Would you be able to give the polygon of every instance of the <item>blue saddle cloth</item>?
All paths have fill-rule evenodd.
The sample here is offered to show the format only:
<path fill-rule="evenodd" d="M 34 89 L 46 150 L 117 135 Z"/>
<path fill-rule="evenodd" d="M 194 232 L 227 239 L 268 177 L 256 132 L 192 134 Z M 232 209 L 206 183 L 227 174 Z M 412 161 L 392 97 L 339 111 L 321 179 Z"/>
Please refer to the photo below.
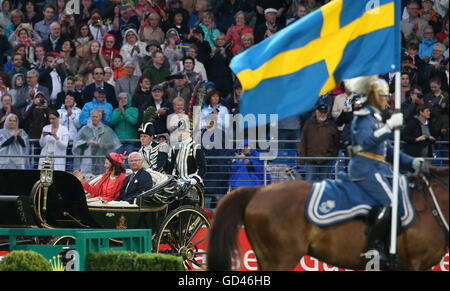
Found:
<path fill-rule="evenodd" d="M 305 207 L 305 212 L 308 219 L 312 222 L 320 226 L 327 226 L 343 222 L 358 217 L 362 217 L 366 216 L 372 208 L 382 206 L 368 195 L 357 185 L 351 181 L 347 174 L 340 172 L 337 180 L 328 179 L 314 184 Z M 402 227 L 406 228 L 411 224 L 415 216 L 414 208 L 410 200 L 408 182 L 405 176 L 400 176 L 399 183 L 401 191 L 399 191 L 398 212 L 401 222 Z"/>

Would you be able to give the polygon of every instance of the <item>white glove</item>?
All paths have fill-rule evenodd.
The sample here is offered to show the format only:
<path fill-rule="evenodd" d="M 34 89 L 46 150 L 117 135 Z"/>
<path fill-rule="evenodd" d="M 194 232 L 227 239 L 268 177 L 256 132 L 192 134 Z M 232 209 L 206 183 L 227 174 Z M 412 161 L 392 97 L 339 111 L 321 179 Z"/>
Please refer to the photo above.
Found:
<path fill-rule="evenodd" d="M 401 113 L 396 113 L 392 115 L 390 119 L 386 121 L 386 125 L 392 130 L 398 127 L 402 126 L 403 122 L 403 114 Z"/>
<path fill-rule="evenodd" d="M 189 181 L 191 185 L 196 185 L 197 184 L 197 180 L 193 178 L 192 177 Z"/>
<path fill-rule="evenodd" d="M 426 164 L 424 159 L 422 158 L 414 158 L 413 163 L 412 161 L 412 166 L 414 170 L 414 174 L 416 175 L 420 173 L 422 173 L 426 171 Z"/>

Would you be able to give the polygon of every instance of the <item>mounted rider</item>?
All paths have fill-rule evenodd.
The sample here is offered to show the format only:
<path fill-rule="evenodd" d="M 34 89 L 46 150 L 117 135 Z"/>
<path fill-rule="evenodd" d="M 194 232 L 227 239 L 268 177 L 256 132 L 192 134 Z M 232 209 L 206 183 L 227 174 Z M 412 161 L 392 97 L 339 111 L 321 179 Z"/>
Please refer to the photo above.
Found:
<path fill-rule="evenodd" d="M 350 161 L 348 170 L 350 178 L 381 206 L 372 210 L 368 218 L 368 250 L 376 250 L 380 255 L 380 265 L 390 269 L 395 262 L 395 258 L 386 255 L 386 247 L 389 236 L 391 216 L 391 200 L 393 185 L 393 174 L 391 166 L 393 162 L 393 147 L 391 141 L 391 133 L 403 124 L 403 113 L 394 113 L 387 121 L 383 123 L 382 113 L 386 108 L 389 102 L 390 96 L 388 82 L 375 76 L 373 77 L 362 77 L 345 81 L 346 85 L 352 92 L 363 95 L 359 102 L 363 103 L 363 108 L 355 112 L 351 127 L 352 145 L 353 156 Z M 423 158 L 413 158 L 400 151 L 400 171 L 419 172 L 426 166 Z M 398 193 L 402 193 L 400 187 Z"/>

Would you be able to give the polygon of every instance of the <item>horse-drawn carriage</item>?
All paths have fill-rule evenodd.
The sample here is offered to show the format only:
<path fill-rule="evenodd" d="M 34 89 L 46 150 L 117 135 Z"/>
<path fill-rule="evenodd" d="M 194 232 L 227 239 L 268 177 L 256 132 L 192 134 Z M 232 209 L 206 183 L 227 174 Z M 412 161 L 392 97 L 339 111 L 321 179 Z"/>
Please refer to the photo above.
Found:
<path fill-rule="evenodd" d="M 171 176 L 148 170 L 153 180 L 153 186 L 151 190 L 141 193 L 135 200 L 133 204 L 121 201 L 113 201 L 106 203 L 97 199 L 86 199 L 86 194 L 81 184 L 76 177 L 69 173 L 61 171 L 53 171 L 48 175 L 38 170 L 0 170 L 0 227 L 7 228 L 86 228 L 121 229 L 152 229 L 152 237 L 153 251 L 182 256 L 185 262 L 185 267 L 201 266 L 198 257 L 201 250 L 197 247 L 205 238 L 210 225 L 209 219 L 203 211 L 204 203 L 204 195 L 200 186 L 182 182 Z M 54 244 L 68 244 L 73 243 L 73 237 L 65 236 L 63 237 L 54 237 L 47 243 Z M 97 177 L 88 182 L 94 185 L 101 177 Z"/>

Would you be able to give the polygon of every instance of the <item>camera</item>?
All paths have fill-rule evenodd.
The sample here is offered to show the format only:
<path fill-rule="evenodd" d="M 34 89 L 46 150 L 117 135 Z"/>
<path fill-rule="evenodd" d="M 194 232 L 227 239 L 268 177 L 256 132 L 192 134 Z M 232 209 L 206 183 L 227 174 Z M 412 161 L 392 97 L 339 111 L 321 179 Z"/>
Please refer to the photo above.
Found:
<path fill-rule="evenodd" d="M 44 105 L 46 102 L 45 98 L 43 98 L 41 97 L 39 101 L 39 105 Z"/>

